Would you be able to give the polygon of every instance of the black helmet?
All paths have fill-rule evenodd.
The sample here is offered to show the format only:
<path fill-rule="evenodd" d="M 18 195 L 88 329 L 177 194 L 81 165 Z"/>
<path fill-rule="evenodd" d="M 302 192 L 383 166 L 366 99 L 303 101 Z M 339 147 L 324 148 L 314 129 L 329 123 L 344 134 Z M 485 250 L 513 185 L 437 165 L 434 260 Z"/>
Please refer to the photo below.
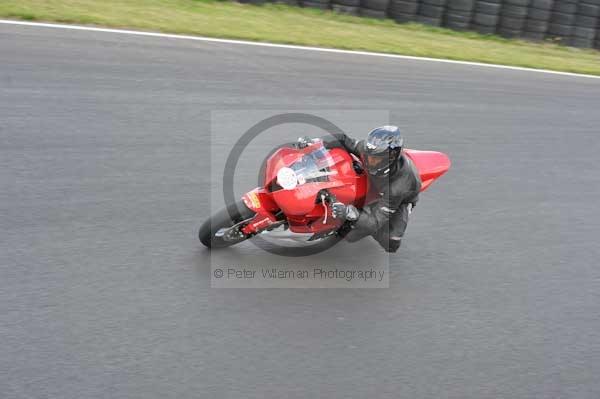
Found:
<path fill-rule="evenodd" d="M 369 174 L 376 176 L 387 176 L 396 166 L 402 152 L 403 146 L 403 140 L 399 128 L 395 126 L 383 126 L 375 129 L 369 133 L 364 146 L 365 150 L 363 156 L 363 162 Z"/>

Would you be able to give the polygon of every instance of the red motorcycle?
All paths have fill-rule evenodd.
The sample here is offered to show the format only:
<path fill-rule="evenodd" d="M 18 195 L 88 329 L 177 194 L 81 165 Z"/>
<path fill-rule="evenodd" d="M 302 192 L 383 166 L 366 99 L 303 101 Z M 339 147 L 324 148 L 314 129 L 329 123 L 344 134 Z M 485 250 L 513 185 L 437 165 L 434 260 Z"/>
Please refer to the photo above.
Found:
<path fill-rule="evenodd" d="M 199 232 L 199 239 L 208 248 L 225 248 L 260 234 L 282 227 L 294 233 L 310 233 L 309 241 L 339 239 L 344 229 L 344 222 L 331 216 L 331 203 L 338 202 L 355 205 L 359 209 L 379 198 L 379 192 L 371 189 L 367 174 L 364 170 L 360 159 L 340 148 L 326 150 L 321 139 L 314 139 L 303 146 L 291 146 L 278 149 L 267 159 L 262 187 L 258 187 L 243 195 L 242 200 L 225 208 L 203 223 Z M 447 155 L 439 152 L 404 149 L 404 155 L 411 159 L 418 170 L 422 184 L 421 192 L 427 189 L 432 183 L 449 169 L 451 163 Z"/>

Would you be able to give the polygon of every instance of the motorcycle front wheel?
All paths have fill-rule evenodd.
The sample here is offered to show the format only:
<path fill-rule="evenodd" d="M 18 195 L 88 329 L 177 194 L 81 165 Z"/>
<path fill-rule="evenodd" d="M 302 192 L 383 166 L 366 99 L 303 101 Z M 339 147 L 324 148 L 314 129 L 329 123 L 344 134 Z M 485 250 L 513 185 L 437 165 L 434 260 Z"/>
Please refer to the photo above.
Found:
<path fill-rule="evenodd" d="M 239 231 L 244 221 L 254 217 L 255 213 L 246 206 L 243 201 L 239 201 L 234 204 L 230 205 L 216 213 L 203 223 L 199 231 L 199 239 L 206 247 L 214 249 L 228 247 L 250 238 Z M 231 230 L 228 228 L 239 225 L 236 229 Z M 225 231 L 230 234 L 222 234 Z"/>

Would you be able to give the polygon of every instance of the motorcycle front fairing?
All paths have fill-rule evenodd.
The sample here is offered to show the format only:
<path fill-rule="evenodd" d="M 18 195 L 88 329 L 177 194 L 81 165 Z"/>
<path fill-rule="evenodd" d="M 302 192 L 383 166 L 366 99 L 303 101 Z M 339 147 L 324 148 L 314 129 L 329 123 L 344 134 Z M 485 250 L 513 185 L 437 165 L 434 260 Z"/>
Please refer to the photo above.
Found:
<path fill-rule="evenodd" d="M 279 149 L 268 159 L 265 171 L 264 188 L 258 188 L 246 194 L 243 198 L 246 205 L 257 213 L 257 218 L 261 223 L 252 223 L 247 226 L 248 230 L 254 230 L 253 224 L 257 224 L 256 228 L 266 228 L 284 215 L 287 220 L 290 230 L 299 233 L 318 233 L 339 228 L 341 221 L 331 218 L 328 201 L 334 200 L 348 204 L 360 204 L 364 199 L 367 183 L 364 174 L 357 174 L 353 166 L 354 158 L 342 149 L 326 150 L 320 140 L 316 140 L 308 147 L 301 149 L 287 147 Z M 327 201 L 323 201 L 326 195 Z"/>
<path fill-rule="evenodd" d="M 322 142 L 318 140 L 308 148 L 302 157 L 289 166 L 298 176 L 298 185 L 295 189 L 274 191 L 273 197 L 288 219 L 290 228 L 293 232 L 322 234 L 324 232 L 336 230 L 341 226 L 342 222 L 333 218 L 329 205 L 333 202 L 341 202 L 347 204 L 358 204 L 364 200 L 366 189 L 366 179 L 364 175 L 357 173 L 353 165 L 356 160 L 352 156 L 342 149 L 336 148 L 329 150 L 325 149 Z"/>

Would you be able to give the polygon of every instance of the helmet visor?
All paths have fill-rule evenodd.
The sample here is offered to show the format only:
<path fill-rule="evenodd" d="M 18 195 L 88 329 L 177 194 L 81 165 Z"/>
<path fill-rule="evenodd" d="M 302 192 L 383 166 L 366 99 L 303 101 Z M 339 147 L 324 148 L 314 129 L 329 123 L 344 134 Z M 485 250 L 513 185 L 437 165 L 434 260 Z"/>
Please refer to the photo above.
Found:
<path fill-rule="evenodd" d="M 385 169 L 389 168 L 392 162 L 394 157 L 390 152 L 386 151 L 386 152 L 379 154 L 365 154 L 365 165 L 368 171 L 372 174 L 380 173 L 385 171 Z"/>
<path fill-rule="evenodd" d="M 380 169 L 385 167 L 389 165 L 390 158 L 388 153 L 387 152 L 383 154 L 369 155 L 366 156 L 366 160 L 367 166 L 371 169 Z"/>
<path fill-rule="evenodd" d="M 363 159 L 364 165 L 371 175 L 379 175 L 386 174 L 389 170 L 394 162 L 396 163 L 402 152 L 402 148 L 395 148 L 375 154 L 364 154 Z"/>

